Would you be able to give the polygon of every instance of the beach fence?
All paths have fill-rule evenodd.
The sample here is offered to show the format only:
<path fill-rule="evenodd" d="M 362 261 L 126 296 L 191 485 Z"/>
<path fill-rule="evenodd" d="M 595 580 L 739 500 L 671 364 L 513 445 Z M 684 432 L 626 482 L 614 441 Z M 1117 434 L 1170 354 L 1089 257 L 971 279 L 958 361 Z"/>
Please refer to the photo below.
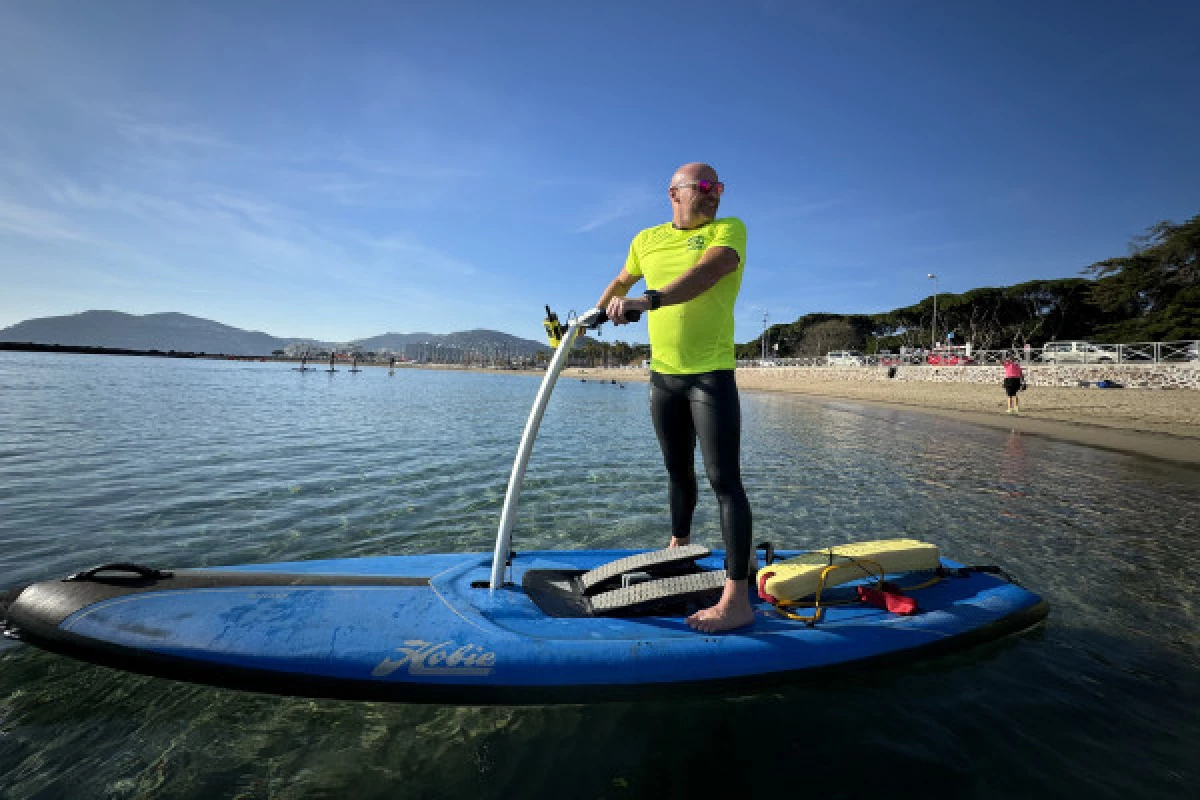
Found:
<path fill-rule="evenodd" d="M 738 367 L 828 367 L 837 369 L 907 365 L 920 366 L 993 366 L 1001 364 L 1005 358 L 1014 357 L 1020 362 L 1028 364 L 1072 365 L 1140 364 L 1181 364 L 1200 361 L 1200 340 L 1178 340 L 1162 342 L 1142 342 L 1123 344 L 1104 344 L 1081 341 L 1048 342 L 1044 346 L 981 350 L 963 346 L 949 346 L 930 349 L 905 349 L 900 353 L 860 354 L 850 357 L 843 355 L 833 358 L 822 356 L 738 361 Z"/>

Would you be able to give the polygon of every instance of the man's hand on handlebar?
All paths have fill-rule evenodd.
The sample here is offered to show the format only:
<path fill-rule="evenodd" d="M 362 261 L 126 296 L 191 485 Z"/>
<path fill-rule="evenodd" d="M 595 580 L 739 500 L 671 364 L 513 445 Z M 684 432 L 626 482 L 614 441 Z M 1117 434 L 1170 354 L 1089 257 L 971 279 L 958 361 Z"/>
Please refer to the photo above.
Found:
<path fill-rule="evenodd" d="M 618 297 L 611 298 L 606 310 L 607 316 L 614 325 L 619 325 L 637 321 L 642 314 L 649 311 L 649 301 L 643 297 Z"/>

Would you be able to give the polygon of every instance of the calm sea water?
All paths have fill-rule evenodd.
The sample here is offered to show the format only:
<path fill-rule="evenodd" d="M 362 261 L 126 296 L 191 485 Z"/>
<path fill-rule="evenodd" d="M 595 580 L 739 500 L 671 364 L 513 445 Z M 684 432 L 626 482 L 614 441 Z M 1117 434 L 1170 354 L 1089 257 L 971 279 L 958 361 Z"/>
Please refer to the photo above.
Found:
<path fill-rule="evenodd" d="M 1071 789 L 1092 797 L 1193 797 L 1200 774 L 1200 640 L 1197 599 L 1200 470 L 914 414 L 744 392 L 744 470 L 758 538 L 798 548 L 894 535 L 929 538 L 960 562 L 1001 564 L 1052 604 L 1045 627 L 956 657 L 745 696 L 701 695 L 685 701 L 536 708 L 471 708 L 350 703 L 255 695 L 133 676 L 56 657 L 16 643 L 0 643 L 0 797 L 107 797 L 531 797 L 632 798 L 778 790 L 823 797 L 1046 797 Z M 534 377 L 381 370 L 300 373 L 280 364 L 0 353 L 0 589 L 115 559 L 181 567 L 340 556 L 491 550 L 511 460 L 538 383 Z M 516 548 L 662 546 L 668 538 L 664 478 L 649 421 L 646 386 L 563 380 L 551 402 L 528 475 L 515 540 Z M 720 546 L 714 501 L 702 493 L 696 540 Z"/>

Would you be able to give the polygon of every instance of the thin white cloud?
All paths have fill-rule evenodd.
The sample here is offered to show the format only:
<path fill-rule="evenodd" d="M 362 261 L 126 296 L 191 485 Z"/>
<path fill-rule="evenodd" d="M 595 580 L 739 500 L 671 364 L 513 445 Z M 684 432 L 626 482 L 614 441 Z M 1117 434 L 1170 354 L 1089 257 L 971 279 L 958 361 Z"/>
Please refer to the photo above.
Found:
<path fill-rule="evenodd" d="M 201 206 L 235 214 L 263 228 L 278 223 L 282 210 L 279 205 L 262 199 L 221 191 L 198 197 L 197 201 Z"/>
<path fill-rule="evenodd" d="M 128 112 L 114 110 L 107 112 L 119 134 L 135 146 L 147 146 L 205 148 L 230 148 L 231 144 L 211 131 L 207 130 L 193 123 L 154 121 L 143 119 Z"/>
<path fill-rule="evenodd" d="M 773 219 L 782 217 L 793 218 L 813 215 L 834 208 L 844 207 L 853 203 L 864 195 L 858 191 L 851 190 L 842 192 L 830 197 L 820 198 L 799 203 L 782 204 L 769 212 L 766 216 Z"/>
<path fill-rule="evenodd" d="M 0 174 L 14 179 L 0 186 L 0 229 L 43 240 L 107 240 L 108 250 L 92 254 L 97 258 L 127 259 L 147 265 L 176 264 L 182 278 L 195 263 L 222 263 L 225 270 L 262 271 L 323 284 L 330 278 L 344 278 L 369 265 L 414 276 L 470 277 L 480 273 L 476 267 L 411 234 L 377 237 L 339 221 L 337 217 L 291 204 L 293 196 L 276 198 L 238 186 L 198 182 L 188 177 L 191 160 L 182 156 L 165 157 L 168 169 L 139 169 L 138 160 L 115 164 L 110 174 L 97 180 L 74 179 L 49 164 L 0 159 Z M 13 195 L 28 199 L 17 203 Z"/>
<path fill-rule="evenodd" d="M 38 240 L 82 242 L 92 241 L 92 237 L 80 230 L 68 220 L 57 214 L 40 208 L 32 207 L 0 198 L 0 230 Z"/>
<path fill-rule="evenodd" d="M 587 233 L 596 230 L 616 221 L 634 216 L 651 210 L 662 201 L 660 194 L 643 187 L 636 187 L 616 191 L 606 204 L 591 211 L 584 222 L 570 231 L 575 234 Z"/>
<path fill-rule="evenodd" d="M 404 267 L 405 271 L 459 278 L 474 277 L 480 275 L 480 270 L 470 263 L 446 254 L 438 249 L 431 247 L 408 235 L 394 235 L 384 238 L 359 240 L 375 251 L 377 255 L 394 265 Z"/>

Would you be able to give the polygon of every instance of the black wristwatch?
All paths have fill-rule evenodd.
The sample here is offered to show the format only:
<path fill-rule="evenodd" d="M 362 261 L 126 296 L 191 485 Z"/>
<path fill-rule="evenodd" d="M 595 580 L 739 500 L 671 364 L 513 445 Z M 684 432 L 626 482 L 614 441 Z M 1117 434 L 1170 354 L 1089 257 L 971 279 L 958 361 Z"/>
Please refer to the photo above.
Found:
<path fill-rule="evenodd" d="M 650 310 L 652 311 L 660 308 L 662 301 L 660 292 L 655 290 L 646 290 L 643 296 L 650 301 Z"/>

